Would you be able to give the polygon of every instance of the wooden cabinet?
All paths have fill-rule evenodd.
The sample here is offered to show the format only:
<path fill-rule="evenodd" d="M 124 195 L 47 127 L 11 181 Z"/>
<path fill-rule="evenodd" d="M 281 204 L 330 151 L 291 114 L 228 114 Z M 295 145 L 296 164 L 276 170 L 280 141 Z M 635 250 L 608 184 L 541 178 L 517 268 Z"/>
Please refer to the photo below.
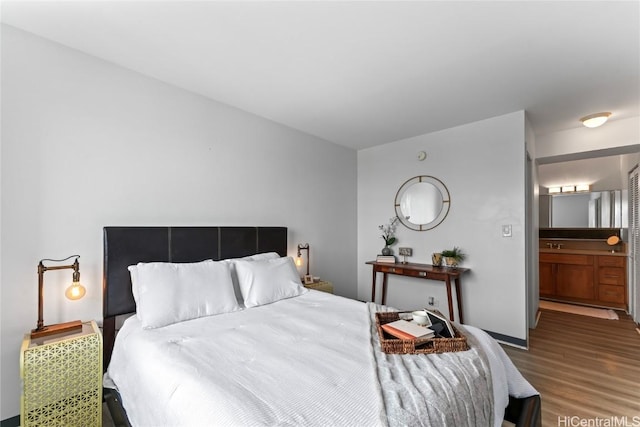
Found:
<path fill-rule="evenodd" d="M 540 253 L 540 269 L 546 272 L 546 282 L 544 288 L 541 284 L 540 295 L 544 297 L 558 297 L 567 299 L 586 300 L 593 300 L 596 294 L 594 284 L 594 257 L 590 255 L 560 254 Z"/>
<path fill-rule="evenodd" d="M 626 272 L 626 258 L 622 256 L 591 255 L 564 253 L 540 253 L 539 262 L 540 297 L 622 309 L 627 309 Z"/>
<path fill-rule="evenodd" d="M 627 309 L 627 284 L 626 257 L 608 256 L 599 256 L 597 259 L 598 300 L 599 300 L 613 307 L 623 308 Z"/>
<path fill-rule="evenodd" d="M 555 295 L 555 288 L 554 265 L 549 262 L 543 262 L 540 259 L 539 270 L 539 290 L 540 296 L 550 296 Z"/>

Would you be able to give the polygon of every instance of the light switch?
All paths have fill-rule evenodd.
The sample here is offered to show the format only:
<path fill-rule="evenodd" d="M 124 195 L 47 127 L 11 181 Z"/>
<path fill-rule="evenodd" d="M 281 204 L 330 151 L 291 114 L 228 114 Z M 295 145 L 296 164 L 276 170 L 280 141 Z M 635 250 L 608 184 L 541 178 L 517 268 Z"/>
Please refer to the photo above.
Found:
<path fill-rule="evenodd" d="M 511 224 L 507 224 L 509 225 L 502 225 L 502 236 L 505 237 L 512 237 L 512 228 Z"/>

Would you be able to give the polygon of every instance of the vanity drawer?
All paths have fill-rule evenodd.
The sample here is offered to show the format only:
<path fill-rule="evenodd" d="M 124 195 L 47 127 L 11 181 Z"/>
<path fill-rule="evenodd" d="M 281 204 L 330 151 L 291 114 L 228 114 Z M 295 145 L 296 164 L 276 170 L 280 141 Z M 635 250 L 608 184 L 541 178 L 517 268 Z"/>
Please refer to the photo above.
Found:
<path fill-rule="evenodd" d="M 385 273 L 399 274 L 403 274 L 405 272 L 404 271 L 401 267 L 397 267 L 392 265 L 393 266 L 384 266 L 379 268 L 379 271 Z"/>
<path fill-rule="evenodd" d="M 625 265 L 625 258 L 620 256 L 599 256 L 598 259 L 598 265 L 601 267 L 624 267 Z"/>
<path fill-rule="evenodd" d="M 625 304 L 625 288 L 620 286 L 600 285 L 598 288 L 598 300 L 600 301 L 614 303 Z"/>
<path fill-rule="evenodd" d="M 570 254 L 556 253 L 539 253 L 539 261 L 541 262 L 561 264 L 580 265 L 593 265 L 594 256 L 590 255 Z"/>
<path fill-rule="evenodd" d="M 598 269 L 599 271 L 599 284 L 615 285 L 620 286 L 624 286 L 626 281 L 625 280 L 625 269 L 621 268 L 611 267 L 602 267 Z"/>

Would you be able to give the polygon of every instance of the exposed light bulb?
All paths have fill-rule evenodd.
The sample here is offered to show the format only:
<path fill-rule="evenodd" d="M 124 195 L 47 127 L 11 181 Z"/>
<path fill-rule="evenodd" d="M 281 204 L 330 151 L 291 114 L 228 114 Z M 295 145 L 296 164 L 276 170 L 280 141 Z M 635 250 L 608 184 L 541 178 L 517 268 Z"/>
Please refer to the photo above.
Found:
<path fill-rule="evenodd" d="M 66 289 L 65 294 L 66 297 L 71 300 L 76 300 L 80 299 L 86 294 L 86 290 L 84 286 L 78 282 L 74 282 Z"/>
<path fill-rule="evenodd" d="M 297 257 L 295 263 L 297 267 L 302 266 L 302 259 L 301 257 Z"/>

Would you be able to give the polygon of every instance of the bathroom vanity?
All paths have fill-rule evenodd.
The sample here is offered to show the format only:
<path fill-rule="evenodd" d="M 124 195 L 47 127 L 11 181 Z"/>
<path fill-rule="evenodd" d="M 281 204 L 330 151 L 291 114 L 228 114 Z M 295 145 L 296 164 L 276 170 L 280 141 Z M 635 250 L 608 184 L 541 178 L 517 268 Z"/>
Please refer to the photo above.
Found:
<path fill-rule="evenodd" d="M 546 237 L 541 233 L 539 255 L 539 290 L 541 298 L 569 302 L 627 310 L 628 306 L 627 287 L 627 248 L 624 241 L 612 246 L 607 244 L 606 238 L 587 238 L 581 239 L 557 237 L 552 238 Z"/>

